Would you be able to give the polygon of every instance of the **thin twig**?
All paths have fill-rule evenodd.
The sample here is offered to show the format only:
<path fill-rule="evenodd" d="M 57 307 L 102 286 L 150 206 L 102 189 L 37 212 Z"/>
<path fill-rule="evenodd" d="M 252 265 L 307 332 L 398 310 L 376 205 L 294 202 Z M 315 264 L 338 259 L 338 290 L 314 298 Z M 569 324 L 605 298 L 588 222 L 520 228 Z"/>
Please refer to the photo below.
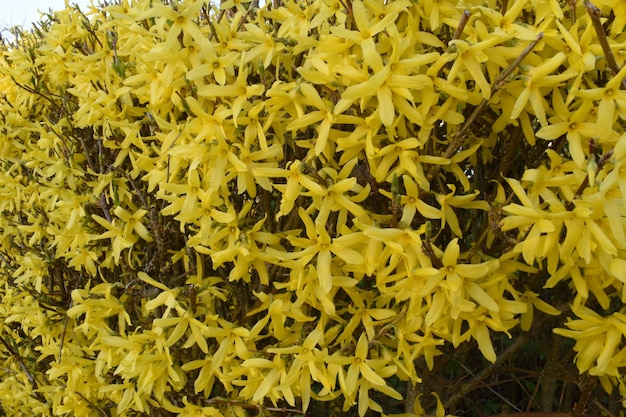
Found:
<path fill-rule="evenodd" d="M 109 413 L 108 415 L 103 409 L 96 405 L 81 393 L 77 391 L 75 391 L 75 393 L 91 406 L 98 412 L 100 416 L 105 417 L 109 417 Z"/>
<path fill-rule="evenodd" d="M 57 363 L 61 363 L 63 347 L 64 347 L 64 342 L 66 337 L 68 325 L 69 317 L 66 312 L 64 320 L 64 324 L 59 345 L 59 353 L 57 361 Z M 71 299 L 68 310 L 72 308 L 74 300 L 72 299 Z"/>
<path fill-rule="evenodd" d="M 279 208 L 277 204 L 276 207 L 272 208 L 272 200 L 273 196 L 271 192 L 261 188 L 260 193 L 262 195 L 258 196 L 262 199 L 263 208 L 266 214 L 267 226 L 268 228 L 273 234 L 276 230 L 275 217 L 276 213 L 274 212 Z"/>
<path fill-rule="evenodd" d="M 142 190 L 140 190 L 136 183 L 134 181 L 130 173 L 126 171 L 125 175 L 135 192 L 138 197 L 146 209 L 150 207 L 144 194 Z"/>
<path fill-rule="evenodd" d="M 569 412 L 516 412 L 512 413 L 497 414 L 490 417 L 571 417 L 572 414 Z"/>
<path fill-rule="evenodd" d="M 201 8 L 201 14 L 202 16 L 206 21 L 209 27 L 211 32 L 209 36 L 209 40 L 215 39 L 218 43 L 222 43 L 218 36 L 215 29 L 214 25 L 210 18 L 210 7 L 212 6 L 205 6 Z M 223 15 L 224 11 L 223 9 L 222 11 L 219 19 L 221 20 L 221 16 Z"/>
<path fill-rule="evenodd" d="M 83 28 L 85 28 L 93 37 L 95 41 L 99 44 L 102 49 L 103 45 L 99 39 L 90 22 L 89 19 L 77 5 L 75 9 L 83 18 Z"/>
<path fill-rule="evenodd" d="M 220 24 L 226 12 L 226 9 L 222 9 L 219 14 L 217 19 L 217 23 Z M 208 39 L 211 40 L 211 38 Z"/>
<path fill-rule="evenodd" d="M 591 403 L 596 407 L 603 413 L 602 415 L 606 417 L 618 417 L 617 414 L 616 414 L 612 412 L 603 404 L 596 398 L 592 398 L 594 399 L 591 399 Z"/>
<path fill-rule="evenodd" d="M 511 345 L 510 345 L 500 354 L 498 356 L 496 361 L 485 368 L 477 374 L 469 381 L 461 386 L 451 397 L 446 400 L 444 407 L 447 410 L 455 407 L 456 404 L 468 393 L 474 390 L 510 357 L 523 347 L 529 338 L 529 333 L 525 332 L 520 334 Z"/>
<path fill-rule="evenodd" d="M 421 248 L 423 253 L 428 256 L 431 261 L 432 266 L 440 270 L 443 266 L 442 261 L 436 255 L 432 247 L 431 240 L 427 235 L 426 237 L 422 242 L 422 246 Z"/>
<path fill-rule="evenodd" d="M 506 11 L 508 7 L 508 0 L 502 0 L 502 2 L 500 14 L 503 16 L 506 14 Z"/>
<path fill-rule="evenodd" d="M 0 341 L 5 347 L 9 352 L 15 361 L 16 360 L 20 367 L 23 371 L 32 387 L 34 391 L 38 390 L 38 386 L 37 382 L 35 378 L 29 370 L 23 359 L 17 351 L 0 335 Z M 35 397 L 41 402 L 45 404 L 46 400 L 43 395 L 39 392 L 34 392 Z"/>
<path fill-rule="evenodd" d="M 344 7 L 350 19 L 351 29 L 356 29 L 356 23 L 354 19 L 352 5 L 352 1 L 350 0 L 339 0 L 339 1 Z"/>
<path fill-rule="evenodd" d="M 305 162 L 301 162 L 301 164 L 304 168 L 306 172 L 314 178 L 317 183 L 325 187 L 328 186 L 328 182 L 318 173 L 318 171 L 306 163 Z"/>
<path fill-rule="evenodd" d="M 579 387 L 581 391 L 578 401 L 575 404 L 570 417 L 583 417 L 587 408 L 587 405 L 598 382 L 598 377 L 586 374 L 581 377 L 583 378 Z"/>
<path fill-rule="evenodd" d="M 577 18 L 576 11 L 576 6 L 577 0 L 570 0 L 570 16 L 572 23 L 572 25 L 576 23 Z"/>
<path fill-rule="evenodd" d="M 90 151 L 84 138 L 81 134 L 78 136 L 81 146 L 81 147 L 86 158 L 89 168 L 94 172 L 98 172 L 98 170 L 94 161 L 91 155 L 92 153 Z"/>
<path fill-rule="evenodd" d="M 234 406 L 238 406 L 243 408 L 259 410 L 263 410 L 273 412 L 288 413 L 292 413 L 304 415 L 306 413 L 300 410 L 294 409 L 271 407 L 267 407 L 262 405 L 250 404 L 245 402 L 233 400 L 229 400 L 224 398 L 219 397 L 216 397 L 206 400 L 206 403 L 211 404 L 224 404 Z"/>
<path fill-rule="evenodd" d="M 100 196 L 100 198 L 98 204 L 102 210 L 106 220 L 110 223 L 112 223 L 112 217 L 107 203 L 106 200 L 105 192 L 103 191 Z"/>
<path fill-rule="evenodd" d="M 468 133 L 471 126 L 486 106 L 490 99 L 484 99 L 476 107 L 472 113 L 454 135 L 454 138 L 445 151 L 442 157 L 447 159 L 457 150 Z M 543 38 L 544 35 L 542 31 L 524 50 L 499 76 L 492 85 L 491 90 L 491 98 L 502 87 L 504 82 Z M 431 182 L 443 165 L 436 164 L 432 166 L 427 176 L 427 181 Z"/>
<path fill-rule="evenodd" d="M 408 305 L 405 305 L 399 314 L 390 322 L 384 325 L 379 331 L 372 339 L 369 343 L 369 347 L 371 347 L 381 338 L 387 333 L 391 326 L 395 325 L 397 323 L 405 317 L 408 309 Z"/>
<path fill-rule="evenodd" d="M 242 26 L 246 23 L 248 18 L 251 14 L 253 10 L 255 10 L 259 8 L 259 0 L 254 0 L 254 1 L 250 3 L 249 7 L 246 14 L 244 16 L 239 24 L 237 32 L 241 32 Z"/>
<path fill-rule="evenodd" d="M 464 11 L 459 22 L 459 24 L 448 44 L 449 47 L 451 42 L 454 40 L 459 39 L 461 35 L 462 34 L 471 14 L 472 13 L 468 10 L 464 10 Z"/>
<path fill-rule="evenodd" d="M 620 68 L 616 61 L 613 53 L 610 47 L 606 33 L 601 21 L 602 14 L 600 9 L 592 3 L 586 0 L 584 3 L 585 8 L 591 19 L 599 41 L 605 55 L 608 65 L 615 74 L 619 73 Z M 620 89 L 626 89 L 626 80 L 622 80 L 620 84 Z"/>
<path fill-rule="evenodd" d="M 394 174 L 392 181 L 391 190 L 391 200 L 390 209 L 392 213 L 392 218 L 389 223 L 390 228 L 397 228 L 399 221 L 398 219 L 402 210 L 400 190 L 399 188 L 398 177 Z"/>
<path fill-rule="evenodd" d="M 56 111 L 64 115 L 68 115 L 65 109 L 60 106 L 54 101 L 49 97 L 41 92 L 38 88 L 32 88 L 27 86 L 20 83 L 12 76 L 11 77 L 12 81 L 19 87 L 32 94 L 38 95 L 49 102 Z M 62 98 L 61 96 L 47 91 L 50 95 Z"/>

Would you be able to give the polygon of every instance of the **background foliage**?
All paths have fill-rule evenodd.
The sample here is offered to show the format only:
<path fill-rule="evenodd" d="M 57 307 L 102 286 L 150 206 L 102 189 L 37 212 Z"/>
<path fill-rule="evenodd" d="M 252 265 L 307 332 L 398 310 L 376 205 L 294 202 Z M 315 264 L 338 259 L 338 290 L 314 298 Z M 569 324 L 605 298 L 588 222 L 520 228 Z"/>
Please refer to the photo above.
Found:
<path fill-rule="evenodd" d="M 316 413 L 321 415 L 444 414 L 444 410 L 473 415 L 518 411 L 569 411 L 581 416 L 585 407 L 622 417 L 626 393 L 626 228 L 626 91 L 626 3 L 620 1 L 494 0 L 352 0 L 273 1 L 265 4 L 228 0 L 216 6 L 206 1 L 124 0 L 83 11 L 70 6 L 4 42 L 0 64 L 0 282 L 3 302 L 0 306 L 0 414 L 14 416 L 231 416 Z"/>

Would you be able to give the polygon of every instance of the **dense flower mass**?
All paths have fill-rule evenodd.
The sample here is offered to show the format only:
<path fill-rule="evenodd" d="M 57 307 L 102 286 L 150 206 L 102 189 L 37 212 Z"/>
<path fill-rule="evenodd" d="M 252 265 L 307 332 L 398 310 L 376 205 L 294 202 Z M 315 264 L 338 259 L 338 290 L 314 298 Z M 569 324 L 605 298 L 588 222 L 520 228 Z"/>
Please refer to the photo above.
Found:
<path fill-rule="evenodd" d="M 331 402 L 344 412 L 423 415 L 419 386 L 441 357 L 464 344 L 475 346 L 488 362 L 496 362 L 503 340 L 558 317 L 556 333 L 571 339 L 578 369 L 626 397 L 626 9 L 623 2 L 449 0 L 275 0 L 271 1 L 121 0 L 83 10 L 69 6 L 2 44 L 0 51 L 0 348 L 0 414 L 15 416 L 244 416 L 253 413 L 303 414 L 321 402 Z M 432 413 L 444 417 L 442 402 L 435 394 Z"/>

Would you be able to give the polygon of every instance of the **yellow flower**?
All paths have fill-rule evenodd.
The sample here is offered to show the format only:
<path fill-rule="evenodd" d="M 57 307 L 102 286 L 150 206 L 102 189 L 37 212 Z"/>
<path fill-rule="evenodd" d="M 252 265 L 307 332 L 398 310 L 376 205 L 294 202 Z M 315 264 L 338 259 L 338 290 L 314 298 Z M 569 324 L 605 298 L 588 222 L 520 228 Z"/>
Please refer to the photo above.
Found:
<path fill-rule="evenodd" d="M 128 230 L 116 227 L 115 222 L 111 223 L 99 216 L 94 214 L 91 217 L 107 231 L 93 238 L 97 240 L 102 239 L 110 239 L 112 244 L 112 250 L 109 255 L 114 260 L 115 264 L 119 264 L 119 261 L 122 251 L 132 247 L 137 240 L 136 236 Z"/>
<path fill-rule="evenodd" d="M 626 65 L 623 68 L 608 81 L 604 87 L 579 90 L 576 95 L 585 99 L 595 100 L 599 100 L 597 111 L 596 132 L 594 136 L 598 138 L 600 142 L 608 142 L 613 140 L 613 127 L 618 117 L 626 119 L 626 90 L 621 89 L 622 82 L 626 76 Z"/>
<path fill-rule="evenodd" d="M 332 111 L 332 106 L 327 101 L 322 99 L 315 88 L 311 85 L 303 82 L 300 86 L 300 92 L 303 97 L 302 103 L 316 108 L 318 110 L 309 111 L 304 115 L 294 120 L 286 126 L 288 130 L 300 130 L 312 125 L 317 125 L 317 136 L 315 139 L 315 156 L 325 151 L 331 127 L 335 122 L 335 117 Z"/>
<path fill-rule="evenodd" d="M 491 96 L 491 86 L 484 74 L 481 64 L 487 61 L 488 57 L 484 52 L 484 50 L 513 37 L 513 33 L 500 37 L 495 36 L 477 43 L 471 44 L 464 40 L 454 40 L 450 42 L 452 52 L 442 55 L 441 60 L 446 61 L 455 60 L 448 74 L 448 80 L 454 80 L 458 75 L 460 71 L 464 68 L 468 71 L 484 99 L 489 99 Z"/>
<path fill-rule="evenodd" d="M 624 366 L 625 359 L 622 351 L 619 351 L 621 342 L 626 335 L 626 315 L 616 312 L 604 317 L 584 306 L 574 306 L 572 310 L 580 319 L 567 321 L 566 326 L 571 330 L 556 328 L 555 333 L 576 340 L 574 350 L 578 352 L 576 359 L 576 364 L 580 372 L 588 372 L 592 375 L 620 377 L 619 368 Z"/>
<path fill-rule="evenodd" d="M 619 0 L 603 0 L 601 3 L 607 6 L 613 12 L 615 16 L 615 20 L 611 23 L 611 33 L 623 33 L 624 29 L 626 25 L 626 4 Z"/>
<path fill-rule="evenodd" d="M 167 201 L 171 201 L 171 204 L 167 206 L 162 210 L 162 214 L 167 215 L 172 215 L 177 214 L 184 215 L 196 209 L 199 194 L 202 190 L 202 183 L 197 169 L 190 169 L 187 174 L 187 184 L 178 184 L 170 182 L 164 183 L 161 186 L 163 190 L 173 193 L 173 195 L 164 195 L 163 199 Z M 179 219 L 181 230 L 184 230 L 185 221 L 183 216 Z M 184 199 L 180 196 L 184 194 Z"/>
<path fill-rule="evenodd" d="M 436 194 L 436 198 L 441 208 L 440 210 L 442 223 L 441 225 L 442 229 L 447 224 L 455 235 L 462 238 L 462 232 L 459 225 L 457 216 L 453 208 L 475 209 L 488 210 L 488 204 L 484 201 L 473 201 L 477 198 L 478 190 L 476 193 L 467 195 L 455 195 L 456 187 L 454 184 L 448 184 L 448 188 L 452 191 L 450 193 L 445 195 L 441 194 Z"/>
<path fill-rule="evenodd" d="M 206 38 L 198 26 L 194 21 L 204 2 L 192 1 L 187 1 L 180 6 L 187 6 L 179 13 L 174 7 L 159 3 L 152 4 L 150 8 L 136 17 L 137 22 L 150 18 L 166 19 L 172 23 L 167 33 L 164 48 L 168 50 L 176 49 L 179 33 L 188 34 L 199 44 L 206 44 Z"/>
<path fill-rule="evenodd" d="M 231 52 L 225 55 L 218 56 L 210 43 L 205 43 L 202 47 L 202 53 L 204 58 L 210 62 L 195 67 L 186 74 L 186 79 L 193 81 L 212 75 L 219 85 L 224 86 L 227 75 L 232 75 L 233 71 L 231 67 L 234 62 L 238 59 L 239 55 L 237 52 Z"/>
<path fill-rule="evenodd" d="M 353 168 L 358 160 L 354 159 L 344 165 L 339 173 L 330 168 L 324 168 L 322 172 L 328 175 L 327 180 L 333 181 L 330 185 L 323 187 L 316 183 L 312 182 L 307 186 L 307 182 L 303 181 L 302 185 L 310 190 L 306 193 L 312 197 L 314 207 L 319 210 L 315 219 L 315 223 L 318 227 L 326 224 L 331 212 L 338 211 L 337 227 L 339 231 L 347 222 L 349 216 L 356 218 L 360 218 L 366 215 L 365 209 L 357 203 L 361 202 L 367 198 L 370 192 L 369 186 L 363 187 L 357 183 L 356 177 L 350 176 Z"/>
<path fill-rule="evenodd" d="M 497 10 L 486 7 L 477 7 L 480 11 L 491 23 L 494 27 L 494 33 L 499 35 L 515 33 L 516 38 L 528 41 L 534 40 L 537 35 L 533 29 L 517 22 L 519 22 L 519 16 L 527 4 L 527 0 L 520 0 L 510 4 L 503 17 Z"/>
<path fill-rule="evenodd" d="M 458 242 L 458 238 L 454 238 L 446 247 L 441 260 L 443 265 L 439 270 L 439 273 L 428 278 L 422 290 L 422 295 L 427 295 L 431 293 L 438 287 L 445 291 L 445 295 L 449 300 L 450 315 L 455 320 L 461 312 L 473 311 L 477 306 L 465 298 L 466 294 L 480 305 L 497 312 L 500 308 L 497 304 L 475 281 L 486 276 L 490 272 L 497 268 L 498 262 L 492 261 L 476 264 L 465 264 L 459 263 L 460 248 Z M 431 324 L 443 314 L 444 304 L 440 303 L 437 307 L 432 306 L 425 319 L 427 324 Z"/>
<path fill-rule="evenodd" d="M 246 8 L 246 4 L 251 2 L 253 0 L 225 0 L 221 2 L 220 3 L 220 10 L 225 10 L 229 9 L 236 8 L 238 12 L 244 13 L 247 11 L 247 7 L 251 7 L 248 5 Z"/>
<path fill-rule="evenodd" d="M 572 71 L 563 73 L 556 75 L 548 75 L 558 69 L 566 57 L 562 52 L 559 52 L 552 57 L 541 64 L 528 70 L 529 76 L 526 77 L 524 90 L 520 93 L 512 111 L 510 117 L 514 119 L 520 116 L 529 102 L 542 127 L 547 125 L 546 110 L 548 107 L 544 98 L 546 87 L 552 88 L 557 86 L 562 82 L 573 77 L 577 74 Z"/>
<path fill-rule="evenodd" d="M 573 160 L 579 167 L 583 167 L 586 154 L 583 144 L 584 144 L 583 137 L 588 138 L 596 137 L 598 131 L 596 125 L 588 121 L 588 115 L 592 108 L 592 102 L 587 100 L 580 102 L 578 109 L 571 113 L 564 102 L 559 89 L 554 88 L 552 96 L 552 102 L 556 115 L 549 119 L 550 124 L 541 128 L 536 134 L 537 137 L 549 140 L 553 140 L 565 135 L 569 144 L 569 150 Z"/>
<path fill-rule="evenodd" d="M 449 19 L 453 21 L 458 22 L 460 18 L 460 13 L 453 3 L 449 2 L 443 2 L 435 0 L 425 0 L 421 6 L 423 9 L 419 15 L 427 17 L 424 19 L 428 22 L 430 30 L 434 33 L 439 30 L 443 21 L 447 21 Z"/>
<path fill-rule="evenodd" d="M 422 122 L 422 118 L 412 104 L 413 98 L 411 92 L 419 90 L 432 84 L 431 80 L 423 74 L 407 75 L 396 73 L 399 63 L 391 63 L 379 69 L 372 76 L 357 84 L 350 85 L 343 93 L 340 100 L 334 109 L 335 113 L 340 113 L 351 106 L 355 101 L 360 100 L 362 110 L 365 108 L 370 98 L 376 96 L 377 102 L 376 113 L 383 124 L 388 127 L 392 125 L 395 117 L 395 109 L 412 121 L 416 123 Z M 415 57 L 411 65 L 423 65 L 433 60 L 433 55 L 427 54 Z"/>
<path fill-rule="evenodd" d="M 382 67 L 382 59 L 376 50 L 374 39 L 376 35 L 384 30 L 389 26 L 393 24 L 398 16 L 398 12 L 392 12 L 386 15 L 380 20 L 376 22 L 372 22 L 373 18 L 361 0 L 356 0 L 352 2 L 352 14 L 358 30 L 355 31 L 336 26 L 331 27 L 331 33 L 342 38 L 350 40 L 361 49 L 364 60 L 367 65 L 375 71 L 379 71 Z"/>
<path fill-rule="evenodd" d="M 324 333 L 322 328 L 318 325 L 313 331 L 308 334 L 302 344 L 283 348 L 270 348 L 267 352 L 279 354 L 290 354 L 294 355 L 294 359 L 282 385 L 289 387 L 298 387 L 302 401 L 302 407 L 303 411 L 307 411 L 312 395 L 311 389 L 314 381 L 320 383 L 326 390 L 331 391 L 333 387 L 329 378 L 327 370 L 324 364 L 324 357 L 328 355 L 326 349 L 321 350 L 315 346 L 323 346 L 324 342 Z"/>
<path fill-rule="evenodd" d="M 480 309 L 472 314 L 473 319 L 468 320 L 468 325 L 470 329 L 468 332 L 471 332 L 472 336 L 477 342 L 479 349 L 485 358 L 490 362 L 495 363 L 497 357 L 493 348 L 493 345 L 491 341 L 489 332 L 488 321 L 484 316 L 480 315 Z"/>
<path fill-rule="evenodd" d="M 566 101 L 568 105 L 575 98 L 575 94 L 580 88 L 581 83 L 585 74 L 594 70 L 596 63 L 596 59 L 592 50 L 595 33 L 592 24 L 583 25 L 584 20 L 577 20 L 568 30 L 559 19 L 556 23 L 563 38 L 562 40 L 556 37 L 549 36 L 544 38 L 545 42 L 557 51 L 561 51 L 566 54 L 569 67 L 578 73 L 569 90 Z M 581 34 L 578 33 L 582 30 Z"/>
<path fill-rule="evenodd" d="M 521 314 L 520 324 L 523 331 L 528 331 L 532 325 L 535 308 L 547 314 L 556 316 L 561 314 L 561 312 L 549 304 L 539 298 L 538 294 L 531 291 L 526 291 L 521 295 L 521 299 L 527 306 L 527 311 Z"/>
<path fill-rule="evenodd" d="M 117 206 L 113 211 L 116 216 L 125 223 L 123 233 L 125 238 L 129 240 L 133 233 L 133 232 L 146 241 L 151 243 L 152 238 L 144 224 L 142 222 L 143 217 L 147 214 L 147 210 L 141 209 L 137 210 L 132 214 L 131 214 L 120 206 Z"/>
<path fill-rule="evenodd" d="M 176 343 L 186 334 L 188 329 L 192 332 L 182 347 L 186 349 L 196 345 L 206 354 L 208 353 L 208 346 L 203 332 L 208 331 L 208 327 L 204 324 L 192 316 L 190 311 L 185 311 L 183 315 L 178 317 L 174 317 L 162 318 L 153 320 L 153 325 L 157 328 L 165 329 L 172 326 L 176 327 L 170 332 L 167 340 L 165 346 L 170 347 Z"/>
<path fill-rule="evenodd" d="M 216 207 L 210 193 L 203 190 L 199 190 L 197 195 L 201 205 L 192 210 L 186 212 L 182 212 L 175 217 L 183 224 L 192 223 L 199 227 L 197 233 L 189 239 L 188 244 L 191 248 L 197 245 L 206 245 L 210 237 L 215 235 L 216 231 L 221 229 L 223 225 L 229 225 L 236 222 L 236 215 L 233 207 L 228 207 L 227 211 L 222 211 Z"/>
<path fill-rule="evenodd" d="M 360 233 L 353 233 L 335 238 L 331 238 L 326 230 L 325 223 L 314 223 L 304 209 L 300 206 L 298 213 L 305 226 L 307 238 L 303 240 L 300 238 L 291 238 L 290 241 L 297 247 L 305 247 L 302 251 L 276 255 L 286 260 L 293 259 L 299 259 L 305 264 L 315 257 L 317 261 L 316 266 L 319 279 L 319 284 L 324 294 L 328 294 L 332 290 L 334 278 L 332 270 L 333 254 L 348 265 L 358 265 L 362 264 L 364 260 L 363 256 L 351 247 L 358 245 L 361 240 Z"/>
<path fill-rule="evenodd" d="M 238 124 L 238 117 L 246 102 L 248 100 L 254 96 L 261 96 L 265 90 L 264 86 L 259 84 L 249 85 L 249 69 L 246 67 L 239 72 L 234 83 L 229 85 L 224 85 L 222 81 L 219 86 L 211 84 L 198 88 L 198 95 L 204 97 L 229 97 L 233 98 L 231 107 L 232 111 L 232 118 L 236 127 Z M 219 77 L 222 77 L 221 72 Z"/>
<path fill-rule="evenodd" d="M 437 219 L 441 218 L 441 213 L 435 208 L 427 204 L 420 198 L 420 194 L 417 185 L 409 175 L 403 175 L 402 178 L 406 192 L 401 198 L 401 203 L 403 206 L 403 211 L 401 221 L 402 224 L 410 225 L 417 211 L 427 219 Z"/>
<path fill-rule="evenodd" d="M 258 358 L 252 358 L 244 360 L 240 365 L 246 376 L 244 380 L 239 383 L 243 386 L 239 394 L 241 397 L 249 399 L 256 403 L 260 402 L 267 397 L 275 401 L 282 396 L 276 388 L 281 385 L 280 382 L 285 378 L 287 373 L 286 364 L 281 355 L 275 355 L 273 360 Z"/>
<path fill-rule="evenodd" d="M 247 23 L 245 26 L 246 30 L 238 33 L 240 39 L 245 40 L 248 44 L 257 45 L 244 53 L 243 58 L 244 64 L 251 63 L 256 64 L 257 59 L 261 60 L 260 62 L 265 69 L 269 68 L 276 54 L 285 48 L 282 43 L 276 42 L 273 36 L 272 31 L 265 26 L 265 19 L 259 19 L 257 24 Z"/>
<path fill-rule="evenodd" d="M 315 15 L 314 15 L 310 25 L 312 29 L 317 27 L 323 24 L 328 22 L 331 17 L 335 19 L 336 23 L 339 25 L 343 25 L 347 17 L 345 11 L 343 4 L 340 0 L 322 0 L 318 5 L 319 9 Z"/>
<path fill-rule="evenodd" d="M 377 182 L 390 182 L 394 175 L 399 177 L 407 171 L 412 178 L 421 178 L 425 177 L 422 166 L 419 162 L 419 154 L 417 150 L 422 148 L 422 146 L 417 138 L 407 138 L 383 147 L 376 155 L 376 165 L 373 171 L 374 176 Z"/>
<path fill-rule="evenodd" d="M 397 316 L 396 312 L 390 309 L 368 308 L 363 304 L 358 301 L 356 308 L 352 306 L 348 306 L 351 317 L 347 324 L 345 324 L 342 332 L 337 339 L 338 342 L 348 342 L 352 339 L 354 331 L 361 325 L 364 329 L 368 339 L 374 339 L 376 332 L 376 325 L 380 326 L 390 321 L 393 317 Z"/>
<path fill-rule="evenodd" d="M 358 401 L 360 405 L 358 414 L 362 417 L 370 406 L 369 397 L 367 393 L 370 387 L 383 392 L 395 398 L 401 398 L 400 394 L 386 384 L 385 380 L 380 376 L 390 376 L 395 373 L 396 365 L 388 365 L 391 359 L 368 359 L 369 345 L 365 334 L 361 334 L 355 348 L 354 356 L 350 357 L 334 354 L 326 358 L 326 362 L 330 364 L 349 365 L 347 372 L 340 371 L 339 376 L 339 384 L 345 396 L 346 403 L 351 405 L 355 401 L 357 392 L 359 393 Z"/>

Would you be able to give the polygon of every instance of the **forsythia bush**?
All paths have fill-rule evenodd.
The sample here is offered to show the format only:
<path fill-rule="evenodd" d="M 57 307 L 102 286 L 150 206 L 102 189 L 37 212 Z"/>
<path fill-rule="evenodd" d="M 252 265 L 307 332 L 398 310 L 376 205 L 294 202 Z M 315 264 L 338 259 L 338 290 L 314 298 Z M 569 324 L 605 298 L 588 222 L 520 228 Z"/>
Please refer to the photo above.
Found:
<path fill-rule="evenodd" d="M 557 337 L 570 339 L 578 372 L 599 381 L 604 390 L 626 397 L 626 3 L 619 0 L 574 1 L 512 0 L 276 0 L 265 3 L 227 0 L 218 5 L 202 0 L 123 0 L 82 11 L 70 5 L 3 44 L 0 66 L 0 320 L 0 414 L 12 416 L 242 416 L 260 413 L 294 415 L 332 401 L 346 412 L 403 412 L 402 397 L 409 397 L 405 415 L 444 414 L 442 401 L 419 389 L 441 356 L 474 345 L 488 362 L 496 362 L 508 336 L 524 334 L 547 320 L 555 320 Z"/>

